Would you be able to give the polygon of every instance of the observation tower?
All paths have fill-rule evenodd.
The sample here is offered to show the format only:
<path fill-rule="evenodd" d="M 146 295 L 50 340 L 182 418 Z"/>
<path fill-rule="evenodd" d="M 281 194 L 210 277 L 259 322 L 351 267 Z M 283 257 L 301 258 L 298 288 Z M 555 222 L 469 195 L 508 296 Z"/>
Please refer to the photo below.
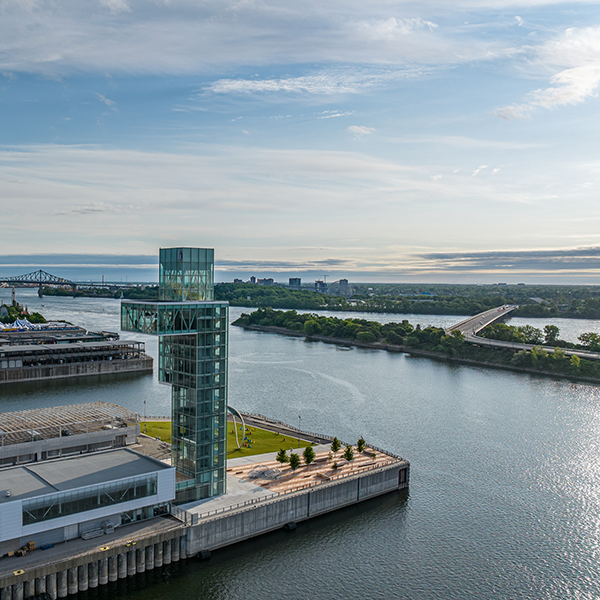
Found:
<path fill-rule="evenodd" d="M 159 336 L 159 381 L 172 386 L 171 410 L 172 428 L 172 464 L 176 469 L 176 502 L 180 504 L 224 494 L 226 490 L 227 410 L 228 302 L 214 301 L 214 250 L 197 248 L 161 248 L 159 256 L 159 302 L 123 300 L 121 304 L 121 329 L 127 331 Z"/>

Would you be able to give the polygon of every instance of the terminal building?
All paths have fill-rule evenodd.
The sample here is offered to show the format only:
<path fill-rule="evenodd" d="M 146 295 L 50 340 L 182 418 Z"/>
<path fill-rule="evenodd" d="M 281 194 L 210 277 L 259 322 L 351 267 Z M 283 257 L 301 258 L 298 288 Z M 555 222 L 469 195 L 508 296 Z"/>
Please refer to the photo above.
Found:
<path fill-rule="evenodd" d="M 109 533 L 116 527 L 170 512 L 171 503 L 175 497 L 175 470 L 170 465 L 133 450 L 139 448 L 139 415 L 120 406 L 103 402 L 4 413 L 0 413 L 0 557 L 32 541 L 39 547 L 79 537 L 92 537 Z"/>
<path fill-rule="evenodd" d="M 0 470 L 0 557 L 32 541 L 39 547 L 82 537 L 87 538 L 112 532 L 115 527 L 147 518 L 169 513 L 175 490 L 175 470 L 162 462 L 127 449 L 118 449 L 66 458 L 42 461 Z"/>

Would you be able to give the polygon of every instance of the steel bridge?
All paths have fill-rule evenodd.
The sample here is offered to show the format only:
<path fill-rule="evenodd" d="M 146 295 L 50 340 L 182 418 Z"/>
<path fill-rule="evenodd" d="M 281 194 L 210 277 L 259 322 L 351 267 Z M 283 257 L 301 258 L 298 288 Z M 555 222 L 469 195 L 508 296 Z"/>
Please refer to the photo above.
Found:
<path fill-rule="evenodd" d="M 41 269 L 36 271 L 22 275 L 12 277 L 0 278 L 0 283 L 5 283 L 15 287 L 26 284 L 38 284 L 38 296 L 43 298 L 43 287 L 49 285 L 70 286 L 73 292 L 73 296 L 75 296 L 77 291 L 77 284 L 70 280 L 53 275 Z"/>

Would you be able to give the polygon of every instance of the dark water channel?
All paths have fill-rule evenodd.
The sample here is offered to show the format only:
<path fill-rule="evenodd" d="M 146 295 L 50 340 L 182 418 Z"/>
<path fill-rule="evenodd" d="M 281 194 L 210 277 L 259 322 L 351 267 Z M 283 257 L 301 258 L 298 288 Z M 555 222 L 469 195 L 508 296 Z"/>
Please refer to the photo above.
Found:
<path fill-rule="evenodd" d="M 600 595 L 600 390 L 597 386 L 456 365 L 407 356 L 352 349 L 232 328 L 230 340 L 230 404 L 241 410 L 261 413 L 297 425 L 309 430 L 325 432 L 352 441 L 360 437 L 407 457 L 412 463 L 410 493 L 394 494 L 301 525 L 294 533 L 277 532 L 215 553 L 209 562 L 188 561 L 82 594 L 91 598 L 188 600 L 267 598 L 306 599 L 367 598 L 445 599 L 550 598 L 596 599 Z M 150 415 L 169 414 L 169 390 L 149 376 L 122 376 L 95 381 L 17 385 L 0 388 L 0 411 L 100 400 L 119 403 Z M 118 328 L 118 302 L 109 300 L 37 298 L 28 290 L 20 299 L 52 318 L 64 318 L 96 330 Z M 418 316 L 410 321 L 444 325 L 460 318 Z M 156 341 L 146 337 L 149 353 L 156 354 Z M 598 322 L 586 322 L 587 330 L 598 330 Z"/>

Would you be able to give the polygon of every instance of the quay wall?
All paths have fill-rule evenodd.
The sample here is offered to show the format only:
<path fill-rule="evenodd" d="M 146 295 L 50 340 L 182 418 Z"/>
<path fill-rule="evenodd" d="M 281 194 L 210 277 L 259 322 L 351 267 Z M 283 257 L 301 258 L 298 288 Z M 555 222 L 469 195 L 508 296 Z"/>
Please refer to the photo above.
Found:
<path fill-rule="evenodd" d="M 215 550 L 283 527 L 289 523 L 297 523 L 395 490 L 408 488 L 410 463 L 401 459 L 392 464 L 306 489 L 286 494 L 239 509 L 229 511 L 198 521 L 198 516 L 188 512 L 180 527 L 128 543 L 112 547 L 107 539 L 105 549 L 98 548 L 80 555 L 49 562 L 24 571 L 17 571 L 0 578 L 0 600 L 26 600 L 34 595 L 46 592 L 54 600 L 128 577 L 197 555 L 202 552 Z"/>
<path fill-rule="evenodd" d="M 188 531 L 188 552 L 193 555 L 206 550 L 210 551 L 278 529 L 292 522 L 296 523 L 396 490 L 408 487 L 409 477 L 409 462 L 402 460 L 394 464 L 346 478 L 288 494 L 263 502 L 259 502 L 233 514 L 224 514 L 203 520 Z M 400 474 L 401 470 L 406 470 L 401 478 Z"/>
<path fill-rule="evenodd" d="M 0 384 L 7 383 L 65 378 L 106 374 L 111 373 L 148 372 L 153 372 L 153 357 L 146 356 L 145 358 L 124 360 L 100 361 L 71 363 L 59 365 L 38 366 L 4 369 L 0 369 Z"/>

